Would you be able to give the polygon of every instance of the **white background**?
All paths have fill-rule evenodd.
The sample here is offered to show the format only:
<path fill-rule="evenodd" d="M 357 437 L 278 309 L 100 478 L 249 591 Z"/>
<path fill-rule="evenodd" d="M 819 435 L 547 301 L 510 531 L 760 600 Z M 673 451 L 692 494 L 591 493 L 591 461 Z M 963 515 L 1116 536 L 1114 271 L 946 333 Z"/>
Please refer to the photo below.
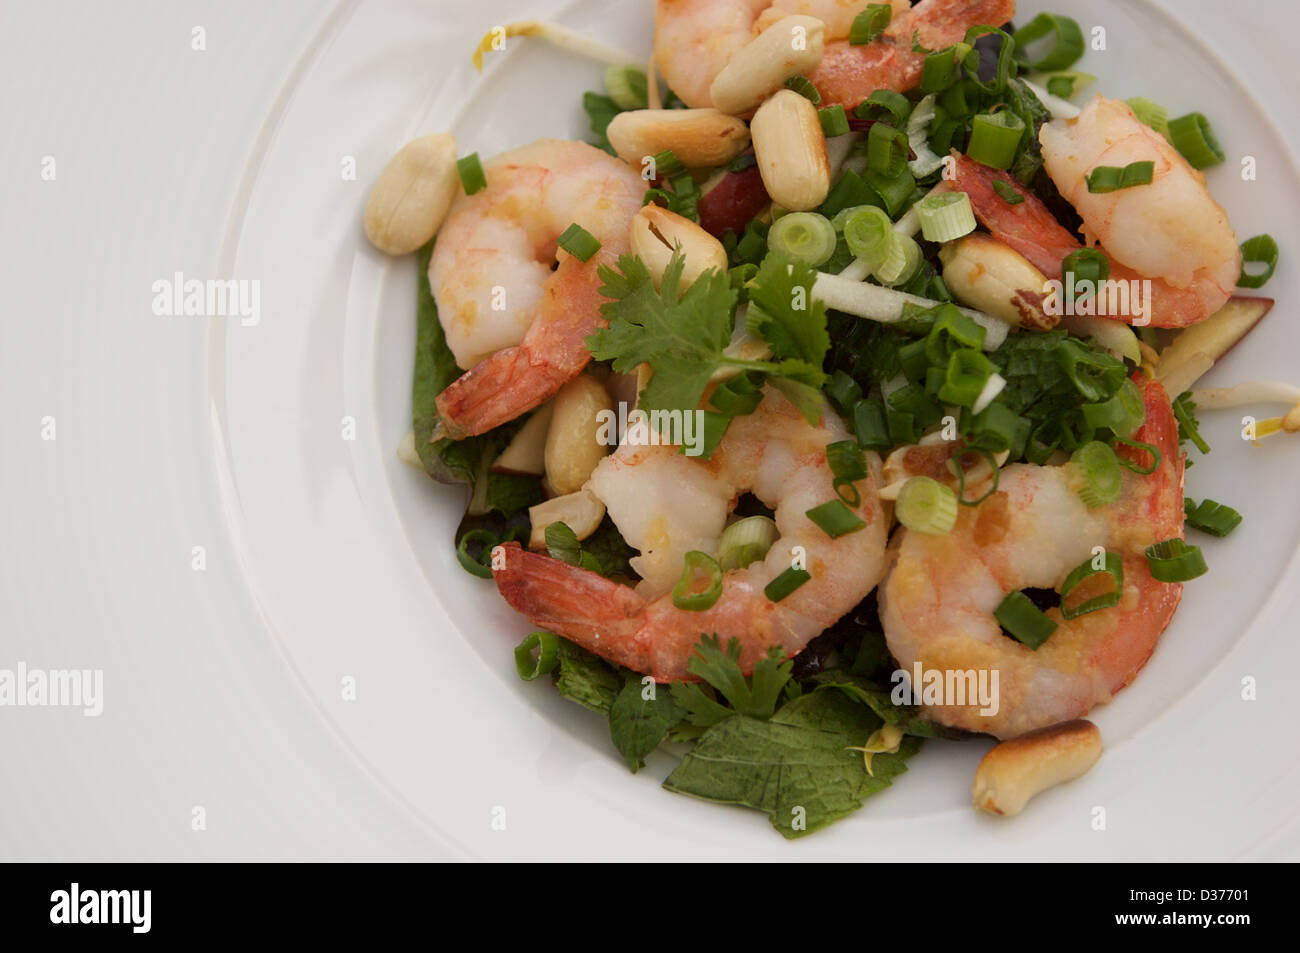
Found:
<path fill-rule="evenodd" d="M 3 223 L 0 329 L 0 664 L 105 669 L 105 712 L 96 720 L 68 710 L 0 708 L 0 859 L 437 858 L 443 851 L 355 763 L 324 727 L 284 665 L 247 592 L 226 533 L 207 440 L 202 319 L 159 319 L 150 314 L 151 283 L 174 272 L 215 276 L 223 231 L 249 153 L 278 90 L 331 4 L 324 0 L 189 2 L 5 2 L 0 8 L 0 219 Z M 1299 135 L 1293 119 L 1300 90 L 1292 59 L 1300 12 L 1290 2 L 1181 0 L 1162 4 L 1214 45 L 1247 87 L 1271 109 L 1294 153 Z M 512 4 L 456 3 L 464 12 L 464 50 Z M 191 571 L 191 547 L 206 546 L 207 572 Z M 41 441 L 41 419 L 56 418 L 57 440 Z M 207 830 L 191 831 L 191 809 L 205 807 Z M 41 181 L 44 156 L 57 160 L 57 180 Z M 194 26 L 206 28 L 206 51 L 190 49 Z"/>

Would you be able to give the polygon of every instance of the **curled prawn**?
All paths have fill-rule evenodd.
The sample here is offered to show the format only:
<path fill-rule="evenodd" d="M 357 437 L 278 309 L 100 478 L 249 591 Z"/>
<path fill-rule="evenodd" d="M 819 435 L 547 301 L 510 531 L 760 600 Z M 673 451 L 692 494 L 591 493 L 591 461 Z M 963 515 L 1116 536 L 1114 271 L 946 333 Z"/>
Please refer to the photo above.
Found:
<path fill-rule="evenodd" d="M 631 220 L 641 206 L 646 186 L 636 171 L 621 161 L 585 143 L 543 139 L 504 153 L 484 164 L 487 186 L 472 195 L 459 195 L 442 226 L 429 265 L 429 281 L 446 339 L 459 367 L 470 369 L 437 397 L 442 436 L 458 438 L 483 433 L 523 414 L 551 397 L 590 361 L 584 339 L 601 326 L 598 267 L 613 264 L 628 250 Z M 559 236 L 575 222 L 601 243 L 600 249 L 586 262 L 556 247 Z"/>
<path fill-rule="evenodd" d="M 1138 120 L 1126 103 L 1097 96 L 1073 120 L 1045 123 L 1040 132 L 1045 169 L 1061 194 L 1081 215 L 1088 244 L 1099 243 L 1110 260 L 1110 279 L 1124 281 L 1151 279 L 1150 298 L 1138 314 L 1108 316 L 1130 323 L 1148 323 L 1157 327 L 1182 327 L 1196 323 L 1219 310 L 1233 293 L 1241 272 L 1241 252 L 1225 211 L 1208 192 L 1204 178 L 1158 133 Z M 957 156 L 953 186 L 969 195 L 977 215 L 996 237 L 1025 257 L 1049 278 L 1060 277 L 1063 259 L 1081 247 L 1077 238 L 1057 222 L 1043 203 L 1004 174 Z M 1155 163 L 1152 183 L 1104 193 L 1090 193 L 1086 177 L 1099 166 L 1123 167 L 1142 160 Z M 993 188 L 998 179 L 1015 189 L 1025 200 L 1010 206 Z"/>
<path fill-rule="evenodd" d="M 633 565 L 644 577 L 636 589 L 566 563 L 507 544 L 495 580 L 506 601 L 534 623 L 558 633 L 609 660 L 664 681 L 688 678 L 687 664 L 702 634 L 718 633 L 724 645 L 734 637 L 742 646 L 740 665 L 747 672 L 774 647 L 792 656 L 857 604 L 875 587 L 882 575 L 890 511 L 878 498 L 880 458 L 868 453 L 868 476 L 854 485 L 860 499 L 852 508 L 865 527 L 833 540 L 806 515 L 807 510 L 836 498 L 833 475 L 824 457 L 827 443 L 851 438 L 846 426 L 828 410 L 819 426 L 810 425 L 780 393 L 769 387 L 755 413 L 736 418 L 708 461 L 684 456 L 676 446 L 638 446 L 626 442 L 599 465 L 587 487 L 602 500 L 626 541 L 641 552 Z M 685 552 L 695 549 L 716 557 L 729 511 L 747 490 L 773 509 L 779 535 L 764 559 L 723 573 L 721 597 L 704 612 L 677 608 L 668 592 L 682 574 Z M 769 600 L 763 589 L 800 557 L 811 579 L 780 601 Z"/>
<path fill-rule="evenodd" d="M 946 535 L 926 535 L 902 529 L 891 545 L 893 563 L 880 590 L 880 613 L 889 650 L 904 669 L 998 672 L 997 713 L 982 714 L 979 706 L 937 705 L 926 708 L 928 717 L 942 724 L 1005 738 L 1082 716 L 1129 683 L 1148 660 L 1181 599 L 1181 585 L 1153 580 L 1143 553 L 1146 546 L 1183 535 L 1182 461 L 1178 449 L 1177 426 L 1167 395 L 1157 382 L 1134 377 L 1143 395 L 1148 417 L 1134 438 L 1159 448 L 1162 457 L 1154 472 L 1145 476 L 1125 471 L 1121 498 L 1115 504 L 1089 509 L 1079 496 L 1073 468 L 1017 464 L 1002 469 L 997 490 L 976 507 L 962 507 L 955 527 Z M 1059 626 L 1036 651 L 1004 634 L 993 612 L 1009 592 L 1026 588 L 1060 589 L 1069 572 L 1092 558 L 1097 545 L 1123 557 L 1123 591 L 1118 605 L 1065 620 L 1057 607 L 1046 612 Z"/>
<path fill-rule="evenodd" d="M 892 21 L 884 33 L 869 44 L 854 46 L 847 41 L 854 18 L 865 10 L 871 0 L 657 0 L 654 57 L 660 73 L 674 92 L 692 107 L 711 107 L 710 85 L 732 57 L 759 33 L 787 15 L 809 15 L 825 23 L 825 47 L 821 64 L 808 75 L 826 104 L 858 105 L 877 89 L 910 90 L 919 84 L 925 55 L 913 51 L 913 36 L 927 49 L 940 49 L 963 39 L 969 27 L 977 24 L 1002 25 L 1014 17 L 1015 0 L 923 0 L 914 9 L 907 0 L 892 0 Z"/>

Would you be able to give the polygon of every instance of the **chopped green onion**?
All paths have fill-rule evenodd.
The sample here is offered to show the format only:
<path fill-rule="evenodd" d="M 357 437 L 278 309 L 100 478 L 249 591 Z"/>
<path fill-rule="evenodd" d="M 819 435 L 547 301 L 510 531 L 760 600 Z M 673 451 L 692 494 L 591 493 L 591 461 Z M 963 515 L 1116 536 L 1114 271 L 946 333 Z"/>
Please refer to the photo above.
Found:
<path fill-rule="evenodd" d="M 473 153 L 457 161 L 457 170 L 466 195 L 473 195 L 486 186 L 486 177 L 477 153 Z"/>
<path fill-rule="evenodd" d="M 672 590 L 672 600 L 675 607 L 687 611 L 704 611 L 712 607 L 720 597 L 723 589 L 722 571 L 717 561 L 707 554 L 693 549 L 685 554 L 682 576 Z M 701 589 L 699 577 L 702 573 L 705 578 L 705 586 Z"/>
<path fill-rule="evenodd" d="M 491 566 L 491 551 L 498 542 L 496 535 L 485 529 L 474 529 L 467 532 L 461 537 L 456 550 L 458 562 L 468 572 L 481 578 L 489 579 L 493 578 Z M 471 555 L 470 546 L 481 545 L 480 556 Z"/>
<path fill-rule="evenodd" d="M 994 181 L 993 185 L 994 191 L 1010 205 L 1017 205 L 1024 201 L 1024 197 L 1018 192 L 1006 181 L 999 179 Z"/>
<path fill-rule="evenodd" d="M 785 570 L 764 587 L 764 592 L 769 601 L 780 602 L 812 578 L 810 573 L 805 570 L 791 567 Z"/>
<path fill-rule="evenodd" d="M 638 110 L 648 108 L 648 82 L 646 72 L 630 65 L 612 65 L 605 71 L 604 82 L 610 97 L 621 110 Z"/>
<path fill-rule="evenodd" d="M 825 388 L 828 397 L 837 411 L 843 416 L 851 414 L 855 405 L 864 397 L 860 384 L 848 374 L 842 370 L 837 369 L 832 375 Z"/>
<path fill-rule="evenodd" d="M 1089 350 L 1075 340 L 1067 339 L 1056 348 L 1058 362 L 1075 388 L 1087 401 L 1096 402 L 1107 400 L 1127 377 L 1124 363 L 1108 354 Z"/>
<path fill-rule="evenodd" d="M 825 456 L 829 468 L 836 479 L 854 482 L 864 479 L 868 476 L 869 471 L 863 451 L 854 439 L 828 443 L 825 448 Z"/>
<path fill-rule="evenodd" d="M 912 103 L 901 93 L 887 89 L 878 89 L 855 108 L 855 116 L 860 119 L 884 121 L 897 128 L 902 128 L 906 123 L 913 109 Z"/>
<path fill-rule="evenodd" d="M 954 351 L 960 348 L 982 350 L 986 333 L 986 329 L 952 305 L 945 305 L 936 310 L 936 319 L 925 340 L 924 348 L 927 359 L 932 366 L 946 367 Z"/>
<path fill-rule="evenodd" d="M 753 562 L 764 558 L 779 535 L 775 521 L 765 516 L 751 516 L 737 521 L 726 527 L 721 538 L 719 548 L 719 564 L 723 572 L 744 568 Z"/>
<path fill-rule="evenodd" d="M 906 283 L 917 271 L 923 262 L 923 253 L 918 243 L 908 235 L 896 231 L 886 261 L 873 271 L 874 277 L 883 285 L 894 286 Z"/>
<path fill-rule="evenodd" d="M 1199 547 L 1187 545 L 1182 539 L 1174 538 L 1150 546 L 1144 551 L 1152 577 L 1161 582 L 1174 583 L 1185 582 L 1205 574 L 1208 569 Z"/>
<path fill-rule="evenodd" d="M 1242 521 L 1243 517 L 1237 510 L 1208 498 L 1198 505 L 1191 499 L 1185 500 L 1185 512 L 1187 525 L 1217 537 L 1227 537 Z"/>
<path fill-rule="evenodd" d="M 1151 465 L 1146 468 L 1139 467 L 1136 462 L 1125 456 L 1117 456 L 1120 464 L 1130 470 L 1141 475 L 1150 475 L 1159 467 L 1163 456 L 1159 448 L 1151 444 L 1132 440 L 1117 436 L 1114 442 L 1148 453 L 1152 459 Z"/>
<path fill-rule="evenodd" d="M 1135 383 L 1131 380 L 1125 380 L 1112 397 L 1103 402 L 1082 404 L 1081 410 L 1085 423 L 1094 430 L 1108 428 L 1116 435 L 1129 438 L 1144 424 L 1146 417 L 1146 410 L 1144 400 Z"/>
<path fill-rule="evenodd" d="M 652 162 L 656 178 L 671 179 L 686 172 L 686 167 L 670 148 L 653 155 Z"/>
<path fill-rule="evenodd" d="M 864 173 L 863 182 L 872 191 L 879 201 L 858 204 L 882 204 L 891 217 L 897 218 L 916 192 L 916 185 L 914 177 L 905 163 L 898 175 L 893 177 L 884 176 L 869 169 Z"/>
<path fill-rule="evenodd" d="M 956 494 L 957 504 L 970 507 L 977 506 L 996 492 L 1000 482 L 1000 469 L 993 453 L 983 447 L 967 446 L 956 453 L 947 462 L 948 469 L 958 480 L 959 485 Z M 966 455 L 973 452 L 978 454 L 989 464 L 992 475 L 992 481 L 988 490 L 978 498 L 971 500 L 965 499 L 966 473 L 962 460 Z"/>
<path fill-rule="evenodd" d="M 1273 275 L 1277 265 L 1280 253 L 1276 240 L 1269 234 L 1263 234 L 1249 239 L 1241 245 L 1243 260 L 1243 268 L 1237 286 L 1255 289 L 1264 285 Z M 1247 269 L 1248 264 L 1261 264 L 1265 266 L 1263 271 L 1252 272 Z"/>
<path fill-rule="evenodd" d="M 761 375 L 746 373 L 737 376 L 717 387 L 709 398 L 710 404 L 718 411 L 732 417 L 748 415 L 756 409 L 762 398 L 761 388 L 755 378 L 761 379 Z"/>
<path fill-rule="evenodd" d="M 1069 17 L 1047 13 L 1041 13 L 1015 32 L 1016 56 L 1030 68 L 1037 71 L 1066 70 L 1084 55 L 1085 43 L 1082 31 L 1077 21 Z M 1038 59 L 1030 60 L 1029 46 L 1051 35 L 1053 41 L 1048 51 Z"/>
<path fill-rule="evenodd" d="M 976 229 L 977 223 L 968 194 L 964 192 L 947 192 L 927 196 L 914 206 L 920 219 L 922 235 L 928 241 L 944 243 L 963 237 Z"/>
<path fill-rule="evenodd" d="M 558 246 L 585 263 L 601 248 L 601 243 L 577 223 L 573 223 L 561 234 L 558 240 Z"/>
<path fill-rule="evenodd" d="M 1025 124 L 1017 114 L 1009 109 L 1004 109 L 997 112 L 976 115 L 972 120 L 970 141 L 967 151 L 968 156 L 975 161 L 992 168 L 1006 170 L 1013 164 L 1025 131 Z"/>
<path fill-rule="evenodd" d="M 1103 194 L 1136 186 L 1152 184 L 1154 174 L 1154 161 L 1146 160 L 1131 163 L 1125 167 L 1099 166 L 1086 176 L 1088 191 L 1094 194 Z"/>
<path fill-rule="evenodd" d="M 843 501 L 837 499 L 832 500 L 806 511 L 806 516 L 832 539 L 863 529 L 866 525 Z"/>
<path fill-rule="evenodd" d="M 843 227 L 844 237 L 852 254 L 863 262 L 873 272 L 885 265 L 897 243 L 897 234 L 888 215 L 883 210 L 873 206 L 865 206 L 852 210 Z M 906 249 L 900 248 L 898 254 L 905 259 Z"/>
<path fill-rule="evenodd" d="M 968 49 L 968 54 L 958 58 L 964 66 L 967 77 L 979 87 L 984 93 L 1000 97 L 1007 89 L 1009 83 L 1017 71 L 1017 65 L 1014 55 L 1017 41 L 1003 30 L 987 25 L 977 25 L 969 28 L 964 36 L 964 44 Z M 996 35 L 1001 39 L 994 78 L 986 82 L 979 82 L 980 55 L 974 49 L 977 39 L 987 35 Z"/>
<path fill-rule="evenodd" d="M 1021 433 L 1028 424 L 1027 419 L 1022 417 L 1000 402 L 994 402 L 971 418 L 970 438 L 972 445 L 994 453 L 1012 451 L 1021 440 Z"/>
<path fill-rule="evenodd" d="M 1169 134 L 1168 125 L 1168 114 L 1165 108 L 1152 100 L 1142 97 L 1135 97 L 1125 101 L 1134 112 L 1138 120 L 1167 138 Z"/>
<path fill-rule="evenodd" d="M 1062 70 L 1043 73 L 1035 73 L 1025 78 L 1044 87 L 1050 94 L 1062 99 L 1070 99 L 1083 87 L 1096 81 L 1096 76 L 1075 70 Z"/>
<path fill-rule="evenodd" d="M 867 152 L 868 168 L 880 175 L 890 178 L 895 177 L 905 168 L 910 148 L 906 135 L 898 129 L 886 123 L 877 121 L 870 129 L 867 140 Z"/>
<path fill-rule="evenodd" d="M 888 407 L 885 412 L 887 427 L 891 445 L 908 444 L 915 444 L 919 438 L 916 428 L 914 415 Z"/>
<path fill-rule="evenodd" d="M 928 53 L 924 58 L 920 87 L 924 93 L 938 93 L 950 87 L 958 77 L 957 70 L 959 48 L 955 45 L 941 50 Z"/>
<path fill-rule="evenodd" d="M 885 417 L 885 407 L 877 400 L 861 400 L 854 407 L 854 421 L 858 445 L 865 449 L 884 449 L 890 447 L 892 443 Z"/>
<path fill-rule="evenodd" d="M 967 117 L 974 113 L 978 104 L 979 88 L 976 83 L 967 80 L 957 83 L 945 91 L 938 99 L 938 106 L 943 109 L 947 116 L 955 118 Z"/>
<path fill-rule="evenodd" d="M 850 130 L 848 119 L 842 103 L 818 110 L 819 120 L 825 137 L 829 139 L 848 134 Z"/>
<path fill-rule="evenodd" d="M 900 523 L 909 529 L 926 535 L 944 535 L 952 529 L 956 521 L 958 505 L 956 495 L 950 487 L 927 476 L 916 476 L 907 480 L 899 491 L 895 511 Z"/>
<path fill-rule="evenodd" d="M 545 630 L 538 630 L 529 634 L 514 650 L 517 673 L 522 680 L 530 681 L 555 670 L 559 663 L 559 638 L 555 634 Z M 535 649 L 538 653 L 535 661 L 532 654 Z"/>
<path fill-rule="evenodd" d="M 868 4 L 864 10 L 856 15 L 850 28 L 849 39 L 850 45 L 859 46 L 871 43 L 889 26 L 892 16 L 891 4 L 885 4 Z"/>
<path fill-rule="evenodd" d="M 1120 498 L 1123 478 L 1120 463 L 1113 449 L 1104 442 L 1093 440 L 1080 446 L 1071 456 L 1071 461 L 1078 469 L 1085 481 L 1085 485 L 1078 490 L 1078 494 L 1089 508 L 1115 503 Z"/>
<path fill-rule="evenodd" d="M 1195 169 L 1202 169 L 1221 163 L 1226 158 L 1206 117 L 1199 111 L 1168 121 L 1168 137 L 1175 148 Z"/>
<path fill-rule="evenodd" d="M 793 212 L 782 217 L 773 224 L 768 234 L 769 248 L 794 260 L 815 268 L 829 260 L 835 251 L 837 240 L 834 228 L 826 217 L 812 212 Z"/>
<path fill-rule="evenodd" d="M 1057 628 L 1058 624 L 1045 615 L 1023 592 L 1017 590 L 1008 594 L 994 611 L 995 620 L 1014 638 L 1034 651 L 1043 644 Z"/>
<path fill-rule="evenodd" d="M 1118 606 L 1123 593 L 1124 578 L 1122 557 L 1118 554 L 1106 551 L 1104 569 L 1093 569 L 1091 557 L 1067 575 L 1060 592 L 1061 601 L 1060 608 L 1063 617 L 1068 620 L 1102 609 Z M 1083 601 L 1072 607 L 1068 603 L 1068 597 L 1083 581 L 1099 574 L 1109 574 L 1114 579 L 1115 585 L 1114 590 Z"/>
<path fill-rule="evenodd" d="M 789 77 L 784 83 L 785 87 L 794 91 L 805 97 L 815 106 L 819 106 L 821 102 L 821 95 L 815 86 L 807 77 L 800 75 Z"/>
<path fill-rule="evenodd" d="M 916 427 L 923 430 L 939 422 L 943 414 L 943 406 L 922 386 L 909 383 L 891 392 L 887 400 L 890 406 L 909 415 L 914 419 Z"/>
<path fill-rule="evenodd" d="M 986 383 L 994 375 L 994 365 L 981 351 L 970 348 L 960 348 L 950 355 L 942 386 L 938 389 L 938 397 L 943 403 L 972 408 L 980 396 Z"/>
<path fill-rule="evenodd" d="M 1062 283 L 1068 287 L 1079 289 L 1082 282 L 1083 294 L 1076 294 L 1076 297 L 1083 297 L 1098 292 L 1102 283 L 1108 279 L 1110 271 L 1109 260 L 1105 253 L 1096 248 L 1082 248 L 1067 255 L 1062 262 Z"/>

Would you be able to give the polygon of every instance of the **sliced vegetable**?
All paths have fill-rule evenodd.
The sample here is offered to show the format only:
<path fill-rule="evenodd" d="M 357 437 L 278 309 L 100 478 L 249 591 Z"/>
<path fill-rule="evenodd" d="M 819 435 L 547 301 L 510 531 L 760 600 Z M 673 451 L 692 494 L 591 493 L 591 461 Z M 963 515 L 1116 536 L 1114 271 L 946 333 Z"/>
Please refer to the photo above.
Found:
<path fill-rule="evenodd" d="M 1057 629 L 1058 624 L 1048 617 L 1022 592 L 1017 590 L 1008 594 L 994 611 L 995 618 L 999 623 L 1012 637 L 1034 650 L 1041 646 Z"/>
<path fill-rule="evenodd" d="M 866 524 L 842 501 L 837 499 L 829 501 L 806 511 L 806 516 L 829 536 L 834 539 L 865 528 Z"/>
<path fill-rule="evenodd" d="M 685 554 L 682 576 L 672 590 L 672 601 L 677 608 L 688 611 L 703 611 L 712 607 L 722 594 L 722 570 L 717 561 L 707 554 L 693 549 Z"/>
<path fill-rule="evenodd" d="M 1182 539 L 1174 538 L 1150 546 L 1144 551 L 1151 574 L 1158 581 L 1172 583 L 1181 583 L 1198 577 L 1206 573 L 1208 569 L 1199 547 L 1187 545 Z"/>
<path fill-rule="evenodd" d="M 907 480 L 899 492 L 895 512 L 899 522 L 910 530 L 929 535 L 943 535 L 949 532 L 955 524 L 958 506 L 956 496 L 951 488 L 929 477 L 916 476 Z"/>
<path fill-rule="evenodd" d="M 1097 166 L 1086 178 L 1089 193 L 1097 194 L 1107 193 L 1137 186 L 1151 184 L 1154 176 L 1154 160 L 1132 162 L 1125 167 Z"/>
<path fill-rule="evenodd" d="M 1273 275 L 1279 259 L 1280 250 L 1275 239 L 1270 234 L 1262 234 L 1249 239 L 1241 245 L 1243 260 L 1243 269 L 1237 286 L 1254 289 L 1263 286 Z M 1263 264 L 1264 270 L 1253 272 L 1246 267 L 1252 264 Z"/>
<path fill-rule="evenodd" d="M 1016 31 L 1014 38 L 1016 56 L 1030 68 L 1037 71 L 1066 70 L 1084 54 L 1085 44 L 1082 31 L 1077 21 L 1069 17 L 1042 12 Z M 1031 51 L 1030 46 L 1046 47 L 1035 60 Z M 1050 38 L 1050 45 L 1039 43 Z"/>
<path fill-rule="evenodd" d="M 752 516 L 741 519 L 725 528 L 719 546 L 719 564 L 723 572 L 744 568 L 754 561 L 764 558 L 780 534 L 773 519 L 765 516 Z"/>
<path fill-rule="evenodd" d="M 1195 112 L 1168 122 L 1168 138 L 1173 145 L 1194 168 L 1203 169 L 1224 162 L 1225 155 L 1216 138 L 1209 122 L 1203 114 Z"/>
<path fill-rule="evenodd" d="M 830 259 L 835 250 L 837 238 L 834 228 L 829 220 L 823 216 L 812 212 L 793 212 L 783 216 L 773 224 L 768 234 L 769 248 L 792 259 L 813 267 L 820 266 Z"/>
<path fill-rule="evenodd" d="M 1003 109 L 998 112 L 976 115 L 972 121 L 970 142 L 967 151 L 970 159 L 995 169 L 1008 169 L 1014 163 L 1026 128 L 1022 119 L 1010 109 Z"/>
<path fill-rule="evenodd" d="M 558 246 L 585 263 L 601 248 L 601 243 L 580 225 L 573 223 L 561 234 L 557 242 Z"/>
<path fill-rule="evenodd" d="M 977 223 L 968 195 L 964 192 L 948 192 L 927 196 L 914 205 L 919 217 L 923 237 L 928 241 L 943 243 L 953 241 L 976 230 Z"/>
<path fill-rule="evenodd" d="M 1060 592 L 1061 601 L 1060 608 L 1063 618 L 1069 620 L 1102 609 L 1118 606 L 1123 593 L 1123 561 L 1120 555 L 1107 551 L 1104 560 L 1104 569 L 1093 569 L 1093 559 L 1087 560 L 1067 575 Z M 1114 581 L 1114 590 L 1105 592 L 1071 606 L 1068 599 L 1076 588 L 1092 577 L 1103 574 L 1110 575 Z"/>
<path fill-rule="evenodd" d="M 486 187 L 486 177 L 477 153 L 473 153 L 462 158 L 457 161 L 457 170 L 466 195 L 472 195 Z"/>
<path fill-rule="evenodd" d="M 555 634 L 545 630 L 538 630 L 529 634 L 514 650 L 517 673 L 522 680 L 531 681 L 543 674 L 553 672 L 559 665 L 560 639 Z M 537 653 L 536 658 L 532 657 L 535 650 Z"/>
<path fill-rule="evenodd" d="M 811 579 L 811 574 L 805 570 L 792 567 L 785 570 L 771 581 L 764 589 L 765 596 L 772 602 L 780 602 Z"/>

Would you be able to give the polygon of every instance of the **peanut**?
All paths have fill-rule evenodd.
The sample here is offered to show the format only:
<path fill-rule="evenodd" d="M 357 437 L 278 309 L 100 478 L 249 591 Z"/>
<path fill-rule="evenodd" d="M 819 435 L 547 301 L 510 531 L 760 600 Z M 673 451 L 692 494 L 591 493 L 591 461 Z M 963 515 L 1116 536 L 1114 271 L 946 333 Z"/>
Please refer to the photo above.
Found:
<path fill-rule="evenodd" d="M 373 245 L 386 254 L 397 256 L 415 251 L 431 239 L 442 223 L 459 187 L 454 138 L 450 134 L 435 133 L 413 140 L 398 151 L 381 172 L 371 192 L 364 214 L 364 231 Z"/>

